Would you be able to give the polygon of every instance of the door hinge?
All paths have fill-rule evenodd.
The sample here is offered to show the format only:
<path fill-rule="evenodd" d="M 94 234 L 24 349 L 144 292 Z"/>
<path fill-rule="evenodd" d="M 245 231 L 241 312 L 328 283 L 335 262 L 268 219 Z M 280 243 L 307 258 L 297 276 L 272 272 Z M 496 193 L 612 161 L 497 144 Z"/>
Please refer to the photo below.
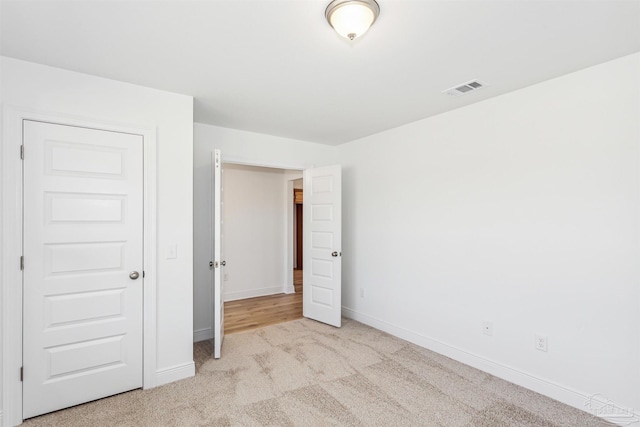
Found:
<path fill-rule="evenodd" d="M 20 270 L 23 271 L 24 269 L 24 256 L 20 256 Z"/>
<path fill-rule="evenodd" d="M 23 367 L 21 367 L 20 370 L 20 380 L 22 383 L 23 379 Z"/>
<path fill-rule="evenodd" d="M 24 160 L 24 145 L 21 145 L 20 148 L 20 159 L 23 160 Z"/>
<path fill-rule="evenodd" d="M 145 278 L 145 271 L 142 271 L 142 277 Z"/>

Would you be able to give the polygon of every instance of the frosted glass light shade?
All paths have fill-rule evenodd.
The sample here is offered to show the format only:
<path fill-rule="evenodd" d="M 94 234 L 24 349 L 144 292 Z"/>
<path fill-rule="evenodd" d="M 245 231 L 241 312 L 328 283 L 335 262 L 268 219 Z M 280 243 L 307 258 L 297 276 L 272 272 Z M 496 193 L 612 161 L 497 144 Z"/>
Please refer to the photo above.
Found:
<path fill-rule="evenodd" d="M 360 36 L 366 32 L 375 21 L 379 14 L 379 6 L 375 0 L 334 0 L 328 6 L 325 13 L 327 20 L 337 33 L 346 38 L 352 40 Z"/>

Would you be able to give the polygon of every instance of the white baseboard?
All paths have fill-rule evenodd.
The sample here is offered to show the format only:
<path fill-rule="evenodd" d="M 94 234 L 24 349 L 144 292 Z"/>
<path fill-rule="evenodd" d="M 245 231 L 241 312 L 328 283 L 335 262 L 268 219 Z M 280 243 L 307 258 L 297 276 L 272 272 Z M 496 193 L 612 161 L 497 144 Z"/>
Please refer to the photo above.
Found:
<path fill-rule="evenodd" d="M 456 347 L 389 323 L 343 306 L 342 311 L 343 316 L 357 321 L 448 357 L 503 379 L 554 399 L 580 410 L 585 411 L 615 423 L 626 425 L 640 420 L 640 413 L 632 409 L 628 409 L 609 401 L 592 402 L 595 396 L 580 392 L 548 380 L 542 379 L 530 374 L 461 349 Z M 615 411 L 621 411 L 617 415 L 603 412 L 606 408 L 600 411 L 597 409 L 598 405 L 607 405 Z"/>
<path fill-rule="evenodd" d="M 295 287 L 292 285 L 286 288 L 284 292 L 286 294 L 290 294 L 295 293 Z"/>
<path fill-rule="evenodd" d="M 161 369 L 157 371 L 157 386 L 159 386 L 173 382 L 183 379 L 195 376 L 195 364 L 192 360 L 191 362 L 186 363 L 167 368 Z"/>
<path fill-rule="evenodd" d="M 257 297 L 270 295 L 283 293 L 283 289 L 286 287 L 280 286 L 275 287 L 261 288 L 244 291 L 230 292 L 225 294 L 224 298 L 225 302 L 244 299 Z"/>
<path fill-rule="evenodd" d="M 215 338 L 214 337 L 214 336 L 212 328 L 204 328 L 202 329 L 194 330 L 193 337 L 193 343 L 207 340 Z"/>

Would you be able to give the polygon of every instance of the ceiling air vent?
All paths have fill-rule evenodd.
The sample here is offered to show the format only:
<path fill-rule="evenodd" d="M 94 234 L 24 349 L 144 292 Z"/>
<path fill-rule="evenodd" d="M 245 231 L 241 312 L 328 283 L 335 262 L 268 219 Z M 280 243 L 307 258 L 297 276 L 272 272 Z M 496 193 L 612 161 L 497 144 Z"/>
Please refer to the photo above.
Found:
<path fill-rule="evenodd" d="M 466 94 L 477 90 L 487 86 L 486 84 L 481 82 L 477 80 L 473 80 L 463 84 L 453 87 L 442 92 L 452 96 L 458 96 Z"/>

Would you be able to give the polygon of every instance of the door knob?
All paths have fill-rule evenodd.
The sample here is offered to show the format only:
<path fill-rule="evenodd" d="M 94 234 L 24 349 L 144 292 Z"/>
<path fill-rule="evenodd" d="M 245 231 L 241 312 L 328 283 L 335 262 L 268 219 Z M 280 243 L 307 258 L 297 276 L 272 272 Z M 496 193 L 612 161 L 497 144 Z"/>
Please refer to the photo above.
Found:
<path fill-rule="evenodd" d="M 334 257 L 338 257 L 338 253 L 339 252 L 335 251 L 333 252 L 332 252 L 331 256 Z"/>
<path fill-rule="evenodd" d="M 221 264 L 222 266 L 226 266 L 226 261 L 222 261 Z"/>
<path fill-rule="evenodd" d="M 139 278 L 139 273 L 136 271 L 132 271 L 129 276 L 131 280 L 135 280 Z"/>

